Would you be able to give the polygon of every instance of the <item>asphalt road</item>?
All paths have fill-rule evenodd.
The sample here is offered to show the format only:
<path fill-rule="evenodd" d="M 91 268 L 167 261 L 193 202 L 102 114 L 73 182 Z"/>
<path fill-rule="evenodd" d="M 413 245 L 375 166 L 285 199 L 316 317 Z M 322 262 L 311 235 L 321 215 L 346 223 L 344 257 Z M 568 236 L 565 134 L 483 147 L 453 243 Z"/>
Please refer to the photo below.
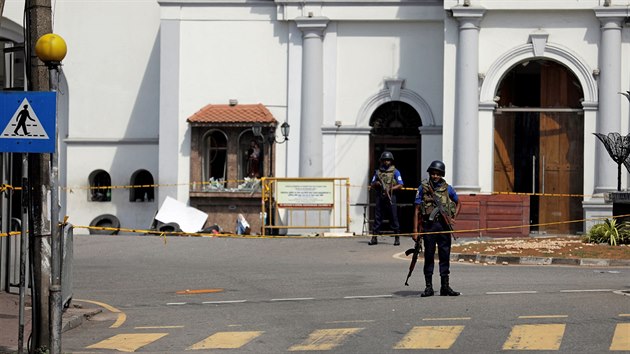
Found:
<path fill-rule="evenodd" d="M 393 247 L 391 241 L 368 247 L 366 238 L 312 238 L 246 239 L 138 236 L 74 236 L 73 284 L 74 302 L 94 305 L 82 300 L 97 302 L 106 307 L 102 314 L 63 335 L 63 352 L 113 352 L 124 351 L 172 353 L 192 351 L 238 353 L 321 352 L 348 353 L 395 353 L 405 349 L 425 352 L 490 353 L 506 350 L 531 350 L 567 353 L 600 353 L 618 349 L 630 352 L 630 297 L 618 291 L 630 290 L 630 268 L 612 268 L 452 264 L 451 286 L 463 296 L 419 298 L 419 294 L 424 287 L 421 261 L 417 266 L 408 288 L 404 284 L 410 260 L 399 255 L 413 243 L 404 238 L 401 247 Z M 439 277 L 435 275 L 434 284 L 439 287 Z"/>

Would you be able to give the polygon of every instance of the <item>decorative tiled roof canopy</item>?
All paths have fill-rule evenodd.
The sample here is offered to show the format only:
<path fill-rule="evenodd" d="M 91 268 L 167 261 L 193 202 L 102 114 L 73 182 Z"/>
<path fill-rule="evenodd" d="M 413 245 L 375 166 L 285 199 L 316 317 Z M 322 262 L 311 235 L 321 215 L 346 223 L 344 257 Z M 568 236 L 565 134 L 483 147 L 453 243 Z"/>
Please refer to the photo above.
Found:
<path fill-rule="evenodd" d="M 197 125 L 218 124 L 239 124 L 248 123 L 275 124 L 277 121 L 265 106 L 260 104 L 245 104 L 223 105 L 216 105 L 210 104 L 204 107 L 187 119 L 187 122 Z"/>

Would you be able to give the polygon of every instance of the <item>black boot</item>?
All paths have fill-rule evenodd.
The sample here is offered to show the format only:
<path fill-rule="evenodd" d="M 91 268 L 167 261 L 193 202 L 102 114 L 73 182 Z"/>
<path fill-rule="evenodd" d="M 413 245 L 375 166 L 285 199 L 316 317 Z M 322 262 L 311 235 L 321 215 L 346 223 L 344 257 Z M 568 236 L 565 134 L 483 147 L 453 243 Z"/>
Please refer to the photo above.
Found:
<path fill-rule="evenodd" d="M 399 236 L 395 236 L 394 245 L 395 246 L 399 246 L 400 244 L 400 240 Z"/>
<path fill-rule="evenodd" d="M 432 275 L 425 275 L 425 279 L 426 287 L 423 293 L 421 293 L 421 297 L 427 297 L 432 296 L 434 295 L 434 291 L 432 285 Z"/>
<path fill-rule="evenodd" d="M 440 296 L 459 296 L 461 292 L 457 292 L 450 288 L 449 283 L 449 276 L 447 275 L 445 276 L 441 276 L 441 281 Z"/>
<path fill-rule="evenodd" d="M 368 245 L 374 245 L 378 244 L 377 236 L 372 236 L 371 240 L 368 243 Z"/>

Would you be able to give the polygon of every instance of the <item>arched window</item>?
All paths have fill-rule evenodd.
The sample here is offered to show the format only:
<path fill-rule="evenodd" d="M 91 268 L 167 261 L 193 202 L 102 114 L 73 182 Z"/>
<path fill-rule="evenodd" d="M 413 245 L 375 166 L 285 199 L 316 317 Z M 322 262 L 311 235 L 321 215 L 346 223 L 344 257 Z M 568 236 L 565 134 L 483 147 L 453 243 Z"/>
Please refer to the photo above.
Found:
<path fill-rule="evenodd" d="M 143 169 L 134 172 L 131 177 L 130 184 L 131 185 L 136 187 L 130 189 L 130 202 L 152 202 L 154 199 L 154 180 L 151 173 L 148 171 Z"/>
<path fill-rule="evenodd" d="M 218 130 L 211 130 L 203 136 L 203 144 L 202 177 L 205 182 L 209 181 L 211 178 L 215 180 L 226 180 L 227 176 L 227 138 L 226 134 Z"/>
<path fill-rule="evenodd" d="M 89 176 L 90 193 L 88 195 L 90 201 L 101 202 L 107 202 L 111 201 L 111 179 L 110 174 L 103 170 L 94 170 Z"/>
<path fill-rule="evenodd" d="M 238 152 L 239 170 L 238 175 L 241 180 L 246 177 L 251 178 L 259 178 L 264 176 L 263 166 L 264 156 L 263 152 L 264 148 L 263 144 L 260 138 L 253 135 L 252 130 L 251 129 L 243 132 L 239 138 Z"/>

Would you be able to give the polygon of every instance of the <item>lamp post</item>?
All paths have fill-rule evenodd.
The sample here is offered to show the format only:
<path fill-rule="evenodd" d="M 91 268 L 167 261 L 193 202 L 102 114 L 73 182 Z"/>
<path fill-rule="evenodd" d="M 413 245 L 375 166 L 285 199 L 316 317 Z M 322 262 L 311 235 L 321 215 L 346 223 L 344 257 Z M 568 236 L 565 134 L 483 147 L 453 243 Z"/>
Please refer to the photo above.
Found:
<path fill-rule="evenodd" d="M 285 121 L 281 126 L 281 132 L 284 139 L 280 141 L 276 140 L 276 132 L 275 127 L 271 127 L 266 138 L 263 132 L 262 125 L 259 123 L 254 124 L 252 127 L 252 131 L 254 135 L 260 137 L 263 142 L 263 152 L 265 142 L 269 143 L 269 162 L 270 160 L 268 176 L 271 177 L 273 176 L 272 172 L 273 166 L 273 143 L 282 144 L 289 140 L 288 138 L 290 130 L 290 125 Z"/>
<path fill-rule="evenodd" d="M 50 354 L 61 354 L 62 303 L 61 284 L 61 262 L 62 258 L 60 225 L 59 222 L 59 180 L 58 151 L 57 114 L 55 114 L 55 151 L 51 157 L 51 168 L 50 185 L 51 195 L 51 283 L 49 291 L 50 331 Z M 49 71 L 49 82 L 51 91 L 56 92 L 59 80 L 59 68 L 63 59 L 67 52 L 67 47 L 63 38 L 55 34 L 49 33 L 40 37 L 37 41 L 35 46 L 35 50 L 37 57 L 45 63 Z"/>

